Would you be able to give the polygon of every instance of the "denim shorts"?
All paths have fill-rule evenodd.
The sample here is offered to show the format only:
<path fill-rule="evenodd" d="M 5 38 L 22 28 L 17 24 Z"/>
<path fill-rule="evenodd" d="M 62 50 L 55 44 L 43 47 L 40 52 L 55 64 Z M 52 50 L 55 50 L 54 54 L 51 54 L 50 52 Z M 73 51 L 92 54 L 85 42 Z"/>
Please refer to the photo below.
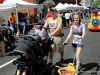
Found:
<path fill-rule="evenodd" d="M 72 46 L 75 48 L 79 47 L 82 48 L 83 48 L 84 45 L 80 45 L 74 44 L 72 42 Z"/>

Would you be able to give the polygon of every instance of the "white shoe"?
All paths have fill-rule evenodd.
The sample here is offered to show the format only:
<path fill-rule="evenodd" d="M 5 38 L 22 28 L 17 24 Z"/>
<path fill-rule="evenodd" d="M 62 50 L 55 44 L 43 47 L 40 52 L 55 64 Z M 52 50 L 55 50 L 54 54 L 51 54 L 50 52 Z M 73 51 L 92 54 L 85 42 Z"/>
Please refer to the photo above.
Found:
<path fill-rule="evenodd" d="M 75 74 L 76 75 L 78 75 L 77 71 Z"/>

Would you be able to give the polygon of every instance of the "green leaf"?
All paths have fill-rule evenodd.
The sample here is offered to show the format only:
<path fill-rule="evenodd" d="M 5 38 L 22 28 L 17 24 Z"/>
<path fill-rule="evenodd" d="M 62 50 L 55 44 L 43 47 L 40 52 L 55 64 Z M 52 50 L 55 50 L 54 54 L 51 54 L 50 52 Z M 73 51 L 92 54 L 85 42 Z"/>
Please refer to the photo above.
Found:
<path fill-rule="evenodd" d="M 100 2 L 99 4 L 98 0 L 97 0 L 92 4 L 92 8 L 98 8 L 100 6 Z"/>

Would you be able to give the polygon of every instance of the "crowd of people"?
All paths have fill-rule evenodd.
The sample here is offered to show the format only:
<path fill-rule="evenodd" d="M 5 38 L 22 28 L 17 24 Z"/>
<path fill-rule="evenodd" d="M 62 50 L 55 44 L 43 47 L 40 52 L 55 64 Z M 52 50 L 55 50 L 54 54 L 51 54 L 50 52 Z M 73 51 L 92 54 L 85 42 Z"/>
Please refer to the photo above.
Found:
<path fill-rule="evenodd" d="M 75 75 L 78 75 L 78 72 L 80 64 L 80 56 L 83 49 L 84 45 L 83 39 L 85 35 L 85 23 L 84 25 L 81 21 L 82 13 L 80 11 L 74 10 L 74 12 L 67 11 L 65 14 L 65 15 L 62 14 L 58 12 L 57 11 L 55 8 L 53 10 L 52 8 L 46 16 L 45 25 L 44 23 L 44 28 L 47 28 L 49 25 L 50 31 L 50 35 L 54 37 L 54 44 L 52 46 L 52 51 L 50 53 L 48 66 L 51 66 L 53 61 L 54 52 L 56 52 L 56 51 L 60 53 L 61 57 L 60 63 L 63 63 L 64 59 L 64 45 L 67 44 L 68 44 L 69 37 L 70 39 L 72 35 L 72 39 L 71 43 L 74 51 L 76 55 L 76 71 Z M 66 23 L 65 23 L 67 28 L 70 28 L 69 34 L 68 35 L 65 41 L 64 42 L 63 36 L 65 36 L 61 34 L 63 34 L 62 29 L 63 19 L 62 21 L 62 16 L 66 17 L 64 18 L 66 19 Z M 70 25 L 70 20 L 72 21 L 72 25 Z M 44 29 L 41 30 L 44 31 Z"/>
<path fill-rule="evenodd" d="M 48 66 L 52 66 L 53 64 L 54 51 L 55 52 L 61 53 L 60 54 L 61 56 L 60 63 L 63 63 L 64 61 L 64 45 L 69 43 L 68 42 L 68 41 L 71 37 L 72 35 L 72 44 L 71 42 L 74 52 L 75 50 L 76 56 L 76 71 L 75 75 L 78 75 L 78 72 L 77 72 L 79 68 L 80 64 L 80 56 L 83 49 L 84 45 L 83 39 L 85 35 L 85 26 L 81 21 L 82 17 L 83 19 L 88 18 L 90 17 L 90 13 L 89 12 L 85 12 L 85 10 L 83 14 L 83 12 L 76 9 L 72 11 L 67 11 L 66 13 L 62 13 L 59 11 L 58 11 L 54 8 L 53 8 L 51 9 L 50 10 L 46 16 L 45 19 L 44 23 L 45 23 L 42 29 L 43 33 L 45 30 L 45 28 L 49 27 L 50 29 L 50 35 L 53 36 L 54 40 L 53 40 L 54 42 L 51 47 L 52 47 L 52 51 L 50 53 L 49 57 L 49 61 Z M 14 30 L 14 32 L 15 34 L 17 30 L 16 27 L 16 19 L 13 12 L 11 12 L 11 15 L 10 15 L 8 20 Z M 28 23 L 29 19 L 27 16 L 27 14 L 23 14 L 21 20 L 22 18 L 21 26 L 22 24 L 23 30 L 23 36 L 25 33 L 26 27 Z M 70 28 L 70 30 L 68 36 L 65 37 L 67 37 L 65 41 L 64 40 L 63 38 L 64 34 L 62 30 L 63 30 L 62 27 L 63 23 L 65 23 L 66 27 L 69 28 Z M 2 32 L 0 30 L 0 43 L 1 49 L 4 55 L 6 55 L 5 51 L 5 47 L 4 40 L 2 36 Z M 36 14 L 34 17 L 36 20 L 34 21 L 38 22 L 38 17 Z M 65 19 L 65 20 L 64 22 L 62 17 L 66 18 Z M 77 39 L 80 41 L 79 43 L 77 40 Z M 18 70 L 18 75 L 19 75 L 19 71 Z M 72 21 L 72 25 L 70 25 L 71 23 Z M 25 75 L 24 73 L 23 75 Z"/>
<path fill-rule="evenodd" d="M 7 26 L 9 26 L 12 31 L 12 35 L 15 37 L 17 33 L 19 27 L 19 30 L 21 30 L 22 30 L 21 35 L 25 35 L 27 28 L 25 28 L 29 25 L 28 24 L 32 23 L 31 24 L 34 22 L 34 23 L 38 23 L 39 19 L 39 16 L 37 15 L 31 15 L 30 17 L 25 13 L 21 14 L 19 18 L 20 21 L 18 26 L 17 27 L 16 21 L 16 17 L 14 13 L 15 12 L 11 12 L 11 13 L 8 17 L 8 22 Z M 3 56 L 7 55 L 5 47 L 4 38 L 4 36 L 2 34 L 2 29 L 0 29 L 0 50 L 2 51 L 3 55 Z M 19 24 L 21 27 L 21 29 L 20 29 Z"/>

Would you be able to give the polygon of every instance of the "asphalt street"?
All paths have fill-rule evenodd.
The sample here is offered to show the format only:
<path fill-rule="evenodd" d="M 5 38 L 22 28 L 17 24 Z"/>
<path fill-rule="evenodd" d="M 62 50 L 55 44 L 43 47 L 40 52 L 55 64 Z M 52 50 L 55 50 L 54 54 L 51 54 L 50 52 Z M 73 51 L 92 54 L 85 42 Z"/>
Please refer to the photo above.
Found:
<path fill-rule="evenodd" d="M 87 18 L 86 20 L 82 20 L 82 22 L 86 24 L 85 26 L 86 28 L 86 34 L 84 38 L 84 45 L 83 50 L 81 56 L 81 60 L 82 66 L 80 66 L 80 71 L 85 71 L 81 73 L 79 74 L 81 75 L 100 75 L 100 70 L 99 72 L 100 68 L 100 46 L 99 48 L 100 44 L 100 39 L 99 41 L 100 36 L 100 32 L 93 32 L 89 31 L 88 27 L 87 29 L 87 24 L 89 21 Z M 19 57 L 18 55 L 14 55 L 13 52 L 12 53 L 11 51 L 9 56 L 1 57 L 0 60 L 0 75 L 14 75 L 14 74 L 16 70 L 16 66 L 12 64 L 12 61 Z M 66 46 L 65 44 L 64 51 L 65 55 L 64 56 L 64 60 L 65 58 L 64 63 L 66 64 L 70 62 L 72 62 L 72 61 L 74 54 L 75 54 L 71 45 L 71 40 L 69 40 L 69 42 Z M 57 53 L 57 51 L 54 55 L 54 59 L 53 64 L 55 64 L 60 61 L 60 54 Z M 64 41 L 67 36 L 69 32 L 69 29 L 67 29 L 64 27 L 63 26 L 64 37 Z M 21 40 L 20 38 L 19 40 Z"/>

